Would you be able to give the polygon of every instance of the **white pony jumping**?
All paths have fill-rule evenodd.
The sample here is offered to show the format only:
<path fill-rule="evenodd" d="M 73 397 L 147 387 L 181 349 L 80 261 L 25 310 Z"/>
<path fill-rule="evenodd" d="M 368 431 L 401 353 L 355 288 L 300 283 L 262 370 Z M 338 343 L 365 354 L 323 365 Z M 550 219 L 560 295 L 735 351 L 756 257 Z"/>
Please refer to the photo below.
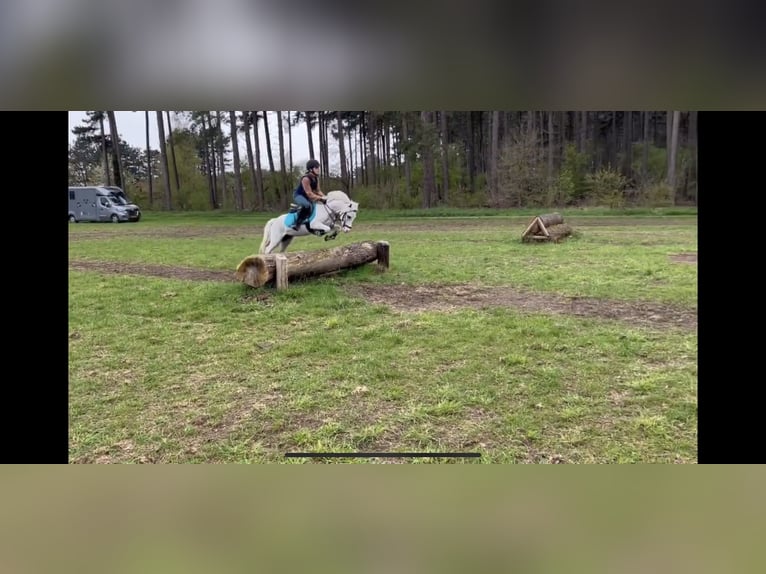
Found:
<path fill-rule="evenodd" d="M 335 190 L 326 193 L 326 203 L 317 202 L 313 204 L 310 218 L 297 230 L 293 230 L 290 226 L 298 215 L 297 210 L 292 210 L 288 213 L 269 220 L 265 226 L 262 241 L 259 248 L 259 253 L 264 254 L 272 253 L 279 248 L 279 252 L 284 252 L 295 237 L 309 235 L 324 236 L 325 240 L 334 239 L 340 230 L 347 234 L 352 228 L 353 222 L 357 215 L 359 206 L 357 202 L 352 201 L 344 191 Z"/>

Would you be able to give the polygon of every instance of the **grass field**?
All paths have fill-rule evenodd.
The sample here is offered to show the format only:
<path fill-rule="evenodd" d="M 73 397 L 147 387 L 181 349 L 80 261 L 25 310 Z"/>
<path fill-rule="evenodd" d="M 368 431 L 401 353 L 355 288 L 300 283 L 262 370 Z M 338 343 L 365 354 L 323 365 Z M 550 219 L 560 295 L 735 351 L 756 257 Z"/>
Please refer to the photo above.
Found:
<path fill-rule="evenodd" d="M 69 310 L 70 462 L 80 463 L 370 463 L 694 463 L 697 456 L 697 219 L 695 210 L 650 210 L 643 212 L 561 211 L 576 233 L 561 244 L 522 244 L 519 237 L 536 212 L 365 213 L 363 205 L 352 232 L 328 243 L 313 237 L 296 238 L 289 251 L 319 249 L 364 240 L 389 240 L 391 268 L 379 274 L 372 265 L 324 278 L 291 283 L 289 290 L 252 289 L 233 280 L 237 263 L 258 250 L 265 214 L 146 214 L 138 224 L 69 224 Z M 393 452 L 480 452 L 481 458 L 285 459 L 287 452 Z"/>

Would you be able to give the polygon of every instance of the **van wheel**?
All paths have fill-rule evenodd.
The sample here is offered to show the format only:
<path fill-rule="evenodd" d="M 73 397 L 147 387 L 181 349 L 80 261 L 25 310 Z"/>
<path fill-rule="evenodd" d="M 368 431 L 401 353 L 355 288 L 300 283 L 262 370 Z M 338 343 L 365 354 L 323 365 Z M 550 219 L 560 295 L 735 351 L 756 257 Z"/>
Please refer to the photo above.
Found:
<path fill-rule="evenodd" d="M 69 222 L 72 223 L 77 223 L 77 220 L 75 216 L 73 215 L 69 215 Z"/>
<path fill-rule="evenodd" d="M 119 223 L 119 219 L 117 215 L 115 214 L 114 213 L 111 217 L 111 221 L 114 223 Z"/>

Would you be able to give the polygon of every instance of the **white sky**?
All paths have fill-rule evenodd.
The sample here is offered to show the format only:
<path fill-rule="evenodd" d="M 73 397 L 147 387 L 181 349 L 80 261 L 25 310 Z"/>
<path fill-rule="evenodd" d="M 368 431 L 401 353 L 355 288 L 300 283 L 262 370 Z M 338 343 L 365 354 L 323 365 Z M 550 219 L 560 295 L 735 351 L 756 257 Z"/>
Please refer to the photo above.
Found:
<path fill-rule="evenodd" d="M 146 150 L 146 127 L 144 111 L 116 111 L 115 116 L 120 137 L 133 147 Z M 305 122 L 292 127 L 293 164 L 302 169 L 309 158 L 307 135 Z M 276 169 L 280 169 L 278 152 L 279 138 L 276 113 L 269 114 L 269 132 L 272 142 L 272 154 Z M 71 128 L 83 124 L 83 120 L 87 117 L 85 111 L 69 111 L 69 143 L 73 143 L 75 138 Z M 159 149 L 159 140 L 155 111 L 149 111 L 150 131 L 150 148 Z M 339 170 L 339 164 L 337 143 L 331 138 L 329 154 L 330 162 L 329 171 L 335 172 Z M 259 125 L 259 130 L 262 168 L 268 166 L 265 134 L 263 125 Z M 286 161 L 289 161 L 289 155 L 286 112 L 283 112 L 284 141 Z M 247 151 L 244 134 L 240 134 L 240 157 L 243 163 L 247 161 Z M 318 129 L 314 126 L 312 133 L 315 154 L 319 157 L 319 140 Z M 174 128 L 179 127 L 179 121 L 171 112 L 171 121 Z M 105 131 L 109 133 L 109 124 L 105 121 Z M 292 120 L 296 112 L 291 112 Z M 323 166 L 326 172 L 328 166 Z"/>

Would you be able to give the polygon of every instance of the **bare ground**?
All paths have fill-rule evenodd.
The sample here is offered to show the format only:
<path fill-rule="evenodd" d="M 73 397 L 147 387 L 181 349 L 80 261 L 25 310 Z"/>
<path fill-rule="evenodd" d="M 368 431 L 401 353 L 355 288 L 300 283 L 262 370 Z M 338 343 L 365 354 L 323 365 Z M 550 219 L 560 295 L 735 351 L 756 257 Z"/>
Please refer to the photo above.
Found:
<path fill-rule="evenodd" d="M 505 307 L 532 313 L 548 313 L 617 320 L 636 325 L 655 328 L 677 328 L 693 330 L 697 329 L 697 310 L 677 307 L 651 302 L 631 302 L 579 297 L 568 297 L 551 294 L 524 291 L 505 286 L 449 285 L 361 285 L 347 286 L 348 293 L 374 303 L 387 305 L 397 311 L 414 312 L 429 310 L 445 311 L 462 308 L 479 308 Z M 236 282 L 234 272 L 158 265 L 142 265 L 111 262 L 74 260 L 69 262 L 70 268 L 75 270 L 157 277 L 196 281 Z M 697 253 L 675 254 L 671 259 L 677 263 L 696 264 Z"/>
<path fill-rule="evenodd" d="M 69 235 L 69 241 L 110 239 L 134 237 L 149 238 L 192 238 L 213 236 L 218 237 L 254 237 L 260 239 L 263 229 L 262 225 L 212 226 L 189 227 L 183 226 L 159 228 L 143 228 L 133 224 L 122 224 L 118 227 L 103 228 L 104 224 L 78 224 L 77 230 L 71 229 Z M 365 226 L 376 230 L 385 229 L 424 231 L 449 228 L 472 229 L 485 229 L 489 226 L 502 227 L 519 227 L 519 233 L 527 226 L 527 220 L 520 218 L 505 218 L 501 217 L 487 218 L 465 217 L 467 218 L 450 218 L 448 223 L 442 218 L 432 220 L 420 218 L 409 220 L 385 221 L 366 221 Z M 635 225 L 635 221 L 628 218 L 590 217 L 570 217 L 566 219 L 571 225 L 579 227 L 597 227 L 610 226 L 629 227 Z M 641 217 L 641 226 L 665 226 L 671 224 L 682 224 L 696 225 L 696 218 L 683 217 L 679 218 L 664 217 L 660 218 Z"/>

